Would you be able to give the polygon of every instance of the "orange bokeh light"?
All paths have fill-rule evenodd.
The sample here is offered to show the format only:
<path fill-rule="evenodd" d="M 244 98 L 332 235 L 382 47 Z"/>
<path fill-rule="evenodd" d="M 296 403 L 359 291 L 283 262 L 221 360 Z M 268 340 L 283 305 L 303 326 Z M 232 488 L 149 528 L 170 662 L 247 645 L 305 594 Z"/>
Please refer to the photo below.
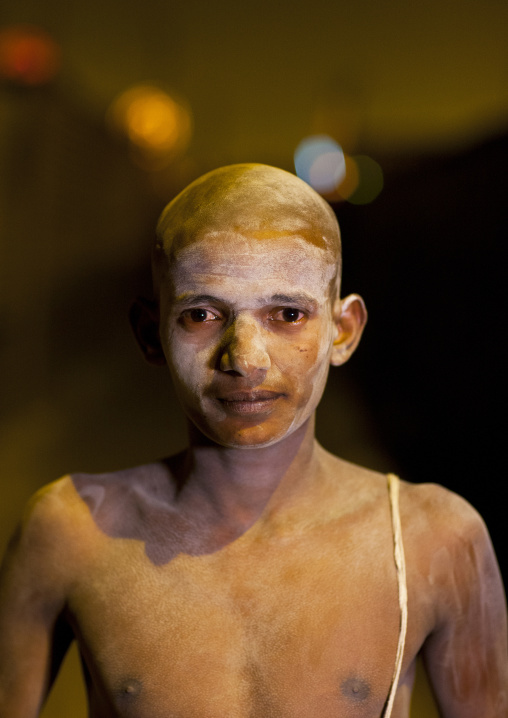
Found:
<path fill-rule="evenodd" d="M 136 162 L 147 169 L 158 169 L 163 167 L 185 151 L 189 143 L 192 130 L 192 120 L 189 108 L 183 103 L 175 99 L 163 90 L 153 85 L 140 85 L 128 89 L 115 99 L 108 112 L 108 123 L 118 132 L 128 138 Z"/>
<path fill-rule="evenodd" d="M 18 25 L 0 29 L 0 77 L 21 85 L 34 86 L 43 85 L 53 80 L 57 73 L 60 65 L 60 48 L 47 32 L 35 26 L 25 25 Z"/>

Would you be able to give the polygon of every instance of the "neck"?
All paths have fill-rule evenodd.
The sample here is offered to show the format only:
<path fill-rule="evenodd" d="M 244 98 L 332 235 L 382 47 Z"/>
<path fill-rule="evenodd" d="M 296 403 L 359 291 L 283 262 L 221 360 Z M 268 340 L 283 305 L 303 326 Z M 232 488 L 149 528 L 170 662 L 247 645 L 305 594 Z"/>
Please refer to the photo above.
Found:
<path fill-rule="evenodd" d="M 190 447 L 186 450 L 181 487 L 180 498 L 216 516 L 217 520 L 246 527 L 251 525 L 261 514 L 268 504 L 274 509 L 279 505 L 295 497 L 311 480 L 317 469 L 318 446 L 314 434 L 315 421 L 313 416 L 298 429 L 277 443 L 267 447 L 238 449 L 220 446 L 207 439 L 194 426 L 190 426 Z"/>

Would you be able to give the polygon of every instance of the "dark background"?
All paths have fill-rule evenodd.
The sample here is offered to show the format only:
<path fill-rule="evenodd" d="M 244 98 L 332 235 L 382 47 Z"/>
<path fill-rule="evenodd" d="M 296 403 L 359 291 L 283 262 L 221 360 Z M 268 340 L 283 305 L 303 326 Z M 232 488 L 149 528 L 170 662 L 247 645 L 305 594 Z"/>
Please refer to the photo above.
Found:
<path fill-rule="evenodd" d="M 361 210 L 347 206 L 337 210 L 345 236 L 361 236 L 361 242 L 345 243 L 345 289 L 355 287 L 362 292 L 372 312 L 361 350 L 348 368 L 359 385 L 379 433 L 380 441 L 399 466 L 401 475 L 417 482 L 435 481 L 463 495 L 481 512 L 489 527 L 503 572 L 508 577 L 508 548 L 505 536 L 503 495 L 506 472 L 506 375 L 508 343 L 505 326 L 507 310 L 506 245 L 508 230 L 506 167 L 508 159 L 508 136 L 500 135 L 452 157 L 425 158 L 412 168 L 388 179 L 382 196 L 375 203 Z"/>

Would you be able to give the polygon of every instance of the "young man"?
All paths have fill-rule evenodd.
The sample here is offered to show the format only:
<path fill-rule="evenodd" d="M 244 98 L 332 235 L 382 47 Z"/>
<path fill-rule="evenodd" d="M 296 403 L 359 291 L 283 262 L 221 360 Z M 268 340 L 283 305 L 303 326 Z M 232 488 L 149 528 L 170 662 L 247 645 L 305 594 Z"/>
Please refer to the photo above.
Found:
<path fill-rule="evenodd" d="M 130 317 L 147 360 L 167 366 L 189 421 L 189 448 L 166 460 L 108 475 L 71 475 L 41 490 L 32 500 L 3 566 L 0 599 L 0 718 L 35 718 L 68 645 L 75 637 L 82 655 L 92 718 L 347 718 L 407 718 L 417 655 L 422 654 L 443 718 L 508 718 L 508 671 L 505 601 L 493 550 L 482 520 L 464 500 L 436 485 L 410 485 L 380 474 L 346 463 L 321 448 L 314 437 L 314 415 L 331 365 L 341 365 L 353 354 L 367 318 L 363 301 L 357 294 L 340 299 L 340 236 L 333 212 L 315 192 L 291 174 L 264 165 L 236 165 L 211 172 L 190 185 L 163 211 L 153 258 L 155 300 L 137 302 Z"/>

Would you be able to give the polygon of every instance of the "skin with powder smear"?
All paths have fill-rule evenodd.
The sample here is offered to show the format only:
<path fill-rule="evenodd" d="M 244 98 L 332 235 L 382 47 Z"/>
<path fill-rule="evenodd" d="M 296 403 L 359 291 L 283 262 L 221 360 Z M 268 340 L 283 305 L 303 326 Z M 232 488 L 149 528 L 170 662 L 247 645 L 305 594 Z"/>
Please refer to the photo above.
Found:
<path fill-rule="evenodd" d="M 189 445 L 182 453 L 147 465 L 101 475 L 73 474 L 42 488 L 29 503 L 3 564 L 0 585 L 0 718 L 36 718 L 72 639 L 77 641 L 83 662 L 91 718 L 383 718 L 393 675 L 401 619 L 386 476 L 355 466 L 325 451 L 314 438 L 314 417 L 331 367 L 346 363 L 358 345 L 367 317 L 361 296 L 340 297 L 340 233 L 334 214 L 321 197 L 294 175 L 272 167 L 245 164 L 221 168 L 196 180 L 167 206 L 160 218 L 153 253 L 154 296 L 134 303 L 130 320 L 147 361 L 167 367 L 189 424 Z M 408 718 L 417 656 L 422 656 L 442 718 L 508 718 L 508 670 L 505 598 L 492 546 L 482 519 L 468 503 L 442 486 L 400 483 L 400 513 L 407 571 L 408 623 L 400 675 L 391 717 Z"/>

